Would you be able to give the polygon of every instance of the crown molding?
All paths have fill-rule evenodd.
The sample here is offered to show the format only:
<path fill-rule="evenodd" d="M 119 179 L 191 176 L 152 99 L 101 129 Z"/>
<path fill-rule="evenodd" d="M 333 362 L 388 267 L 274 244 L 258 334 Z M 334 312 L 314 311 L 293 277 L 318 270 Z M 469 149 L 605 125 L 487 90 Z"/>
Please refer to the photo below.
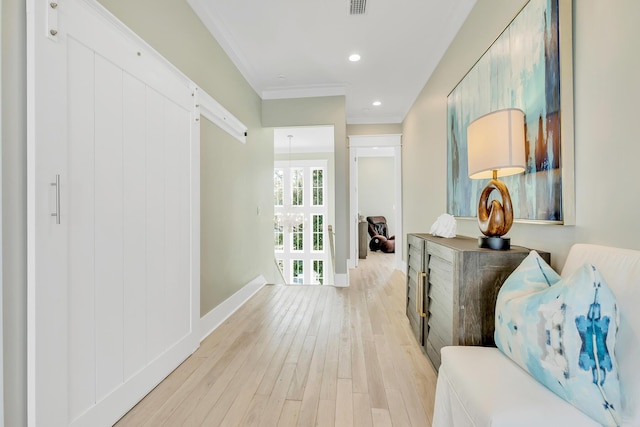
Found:
<path fill-rule="evenodd" d="M 280 88 L 266 89 L 262 91 L 261 96 L 263 100 L 285 99 L 296 98 L 324 97 L 329 96 L 345 96 L 347 91 L 345 86 L 339 85 L 314 85 L 310 86 L 295 86 L 284 88 Z"/>
<path fill-rule="evenodd" d="M 399 116 L 374 117 L 351 117 L 347 116 L 347 125 L 356 124 L 398 124 L 403 122 L 404 118 Z"/>
<path fill-rule="evenodd" d="M 230 34 L 222 22 L 209 12 L 204 0 L 187 0 L 187 2 L 204 25 L 209 31 L 215 40 L 221 47 L 241 74 L 258 95 L 261 90 L 258 82 L 259 80 L 246 58 L 240 54 L 240 50 L 235 44 Z"/>

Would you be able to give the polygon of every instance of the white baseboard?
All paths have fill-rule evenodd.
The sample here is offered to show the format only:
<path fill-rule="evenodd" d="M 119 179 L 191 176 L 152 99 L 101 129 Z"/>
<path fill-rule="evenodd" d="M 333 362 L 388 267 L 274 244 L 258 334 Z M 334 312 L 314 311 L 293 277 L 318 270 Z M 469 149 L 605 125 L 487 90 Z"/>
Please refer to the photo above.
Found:
<path fill-rule="evenodd" d="M 267 283 L 266 279 L 261 275 L 248 283 L 235 293 L 213 309 L 200 319 L 200 328 L 201 336 L 200 341 L 203 340 L 230 316 Z"/>
<path fill-rule="evenodd" d="M 348 273 L 344 274 L 335 274 L 335 282 L 334 286 L 339 287 L 348 287 L 349 285 L 349 277 Z"/>

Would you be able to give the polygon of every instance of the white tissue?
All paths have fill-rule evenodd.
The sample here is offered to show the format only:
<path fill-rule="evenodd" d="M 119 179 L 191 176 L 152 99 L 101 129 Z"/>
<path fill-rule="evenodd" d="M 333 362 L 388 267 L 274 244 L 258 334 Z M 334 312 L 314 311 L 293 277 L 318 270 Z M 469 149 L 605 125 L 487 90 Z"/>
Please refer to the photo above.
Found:
<path fill-rule="evenodd" d="M 436 220 L 431 227 L 430 234 L 447 238 L 451 238 L 456 236 L 456 222 L 455 217 L 449 214 L 445 213 L 439 216 Z"/>

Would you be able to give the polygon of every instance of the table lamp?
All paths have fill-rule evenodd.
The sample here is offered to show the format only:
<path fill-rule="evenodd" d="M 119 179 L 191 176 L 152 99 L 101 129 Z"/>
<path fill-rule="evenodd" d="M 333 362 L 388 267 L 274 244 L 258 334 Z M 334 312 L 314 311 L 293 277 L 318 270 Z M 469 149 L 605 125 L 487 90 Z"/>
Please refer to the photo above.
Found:
<path fill-rule="evenodd" d="M 481 194 L 478 206 L 478 221 L 479 227 L 484 236 L 479 237 L 479 247 L 500 250 L 508 250 L 510 246 L 510 239 L 501 237 L 509 231 L 513 222 L 513 209 L 510 195 L 505 184 L 496 178 L 524 172 L 526 164 L 525 159 L 525 144 L 524 111 L 512 108 L 495 111 L 482 116 L 473 121 L 467 129 L 468 170 L 470 179 L 491 179 Z M 498 190 L 502 199 L 502 203 L 498 200 L 489 198 L 494 190 Z"/>

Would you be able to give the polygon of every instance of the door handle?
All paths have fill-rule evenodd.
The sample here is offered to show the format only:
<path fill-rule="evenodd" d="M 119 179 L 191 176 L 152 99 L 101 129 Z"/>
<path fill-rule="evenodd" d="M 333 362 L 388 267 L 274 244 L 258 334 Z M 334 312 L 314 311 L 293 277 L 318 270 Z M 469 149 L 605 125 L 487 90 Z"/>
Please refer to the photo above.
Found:
<path fill-rule="evenodd" d="M 55 186 L 56 190 L 55 197 L 55 212 L 51 214 L 52 217 L 56 217 L 56 224 L 60 224 L 61 223 L 60 218 L 60 175 L 56 174 L 55 182 L 53 182 L 49 185 L 54 186 Z"/>

